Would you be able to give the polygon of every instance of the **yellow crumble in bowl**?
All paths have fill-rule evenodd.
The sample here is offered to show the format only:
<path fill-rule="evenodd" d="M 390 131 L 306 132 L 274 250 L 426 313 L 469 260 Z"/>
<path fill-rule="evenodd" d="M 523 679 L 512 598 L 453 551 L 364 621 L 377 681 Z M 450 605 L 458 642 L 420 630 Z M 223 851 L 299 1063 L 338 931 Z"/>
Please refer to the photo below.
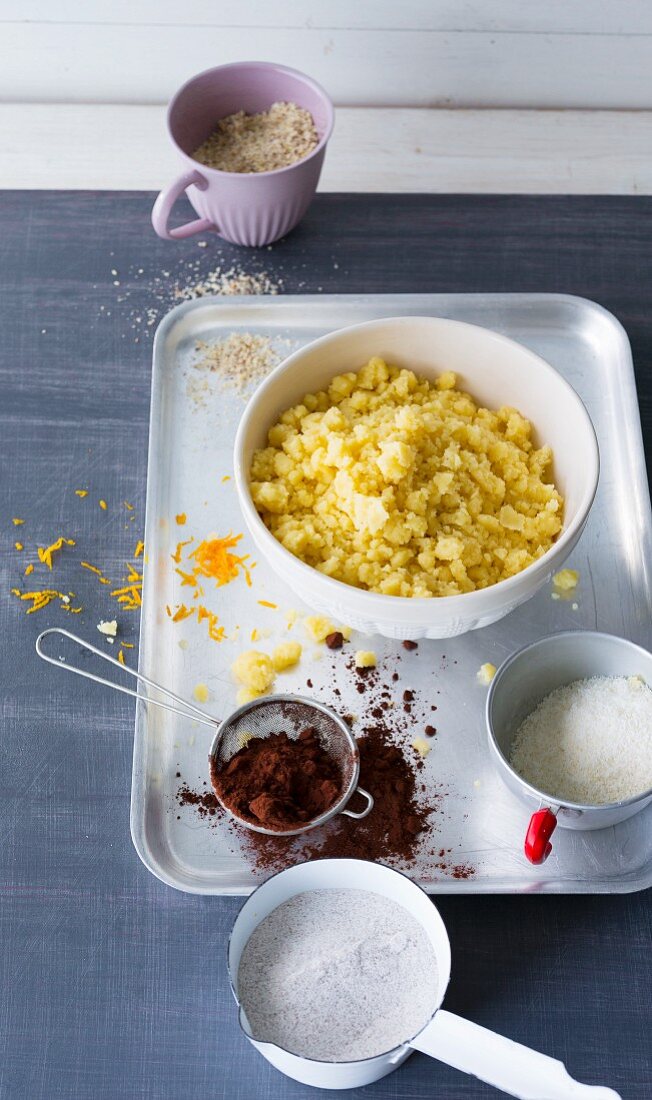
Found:
<path fill-rule="evenodd" d="M 254 453 L 250 473 L 251 497 L 266 527 L 289 552 L 329 577 L 368 591 L 403 597 L 434 597 L 456 595 L 488 587 L 522 571 L 548 551 L 562 528 L 564 500 L 551 480 L 552 456 L 550 446 L 534 444 L 532 424 L 514 408 L 504 406 L 494 410 L 479 407 L 470 395 L 458 389 L 456 374 L 446 371 L 433 382 L 373 357 L 361 370 L 335 376 L 326 390 L 306 395 L 300 403 L 285 411 L 268 432 L 268 445 Z"/>

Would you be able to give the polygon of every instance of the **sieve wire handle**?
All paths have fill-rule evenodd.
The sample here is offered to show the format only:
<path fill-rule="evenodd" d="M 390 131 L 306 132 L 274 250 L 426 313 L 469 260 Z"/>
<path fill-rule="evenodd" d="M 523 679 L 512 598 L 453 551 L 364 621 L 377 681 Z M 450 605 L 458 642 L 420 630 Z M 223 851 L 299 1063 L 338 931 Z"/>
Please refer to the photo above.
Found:
<path fill-rule="evenodd" d="M 36 641 L 36 652 L 44 660 L 54 665 L 108 687 L 186 718 L 190 718 L 211 726 L 214 730 L 220 722 L 168 689 L 152 680 L 143 674 L 128 667 L 82 638 L 62 628 L 48 628 L 40 634 Z M 54 633 L 69 639 L 81 647 L 113 665 L 122 672 L 134 677 L 137 681 L 157 690 L 175 701 L 180 706 L 175 706 L 132 689 L 67 662 L 61 658 L 49 655 L 43 649 L 43 640 Z"/>
<path fill-rule="evenodd" d="M 358 785 L 353 789 L 352 796 L 359 792 L 367 801 L 367 804 L 362 811 L 356 812 L 346 808 L 339 810 L 340 814 L 356 820 L 362 819 L 366 817 L 374 806 L 374 797 L 365 789 Z"/>

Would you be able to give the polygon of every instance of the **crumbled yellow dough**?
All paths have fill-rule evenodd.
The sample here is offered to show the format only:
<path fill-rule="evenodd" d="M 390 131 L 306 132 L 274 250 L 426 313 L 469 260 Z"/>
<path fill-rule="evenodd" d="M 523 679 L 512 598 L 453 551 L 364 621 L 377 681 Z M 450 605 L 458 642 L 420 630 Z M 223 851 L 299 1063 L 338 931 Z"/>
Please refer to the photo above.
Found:
<path fill-rule="evenodd" d="M 358 650 L 355 654 L 355 666 L 358 668 L 372 668 L 376 667 L 377 661 L 376 654 L 371 651 Z"/>
<path fill-rule="evenodd" d="M 564 568 L 553 576 L 552 580 L 555 588 L 566 592 L 575 589 L 579 581 L 579 571 L 568 568 Z"/>
<path fill-rule="evenodd" d="M 196 701 L 200 703 L 206 703 L 209 698 L 209 690 L 206 684 L 202 683 L 198 683 L 193 690 L 193 695 Z"/>
<path fill-rule="evenodd" d="M 296 665 L 300 659 L 302 651 L 301 645 L 297 642 L 289 641 L 278 645 L 274 650 L 272 654 L 272 661 L 275 672 L 281 672 Z"/>
<path fill-rule="evenodd" d="M 325 574 L 357 587 L 395 596 L 428 597 L 458 594 L 487 587 L 521 571 L 548 551 L 562 527 L 563 499 L 549 479 L 552 456 L 550 446 L 535 447 L 531 424 L 513 408 L 483 409 L 468 394 L 456 389 L 456 375 L 447 371 L 433 383 L 375 357 L 360 370 L 335 377 L 326 391 L 305 395 L 302 402 L 287 410 L 268 431 L 268 446 L 254 453 L 250 475 L 252 498 L 266 526 L 290 552 Z"/>
<path fill-rule="evenodd" d="M 304 627 L 310 637 L 317 642 L 323 642 L 328 634 L 336 629 L 328 618 L 320 616 L 307 616 L 303 622 Z"/>
<path fill-rule="evenodd" d="M 328 618 L 321 616 L 308 616 L 303 619 L 303 624 L 309 636 L 316 642 L 324 642 L 327 636 L 334 632 L 339 631 L 347 641 L 350 637 L 352 632 L 350 627 L 339 627 L 333 624 Z"/>
<path fill-rule="evenodd" d="M 117 620 L 112 620 L 110 621 L 101 621 L 97 626 L 98 631 L 112 640 L 117 636 Z"/>
<path fill-rule="evenodd" d="M 241 653 L 232 664 L 231 669 L 233 674 L 243 687 L 254 693 L 253 697 L 267 692 L 274 682 L 275 672 L 271 658 L 265 653 L 255 650 L 249 650 Z"/>
<path fill-rule="evenodd" d="M 488 662 L 481 666 L 477 673 L 477 678 L 480 683 L 486 686 L 490 684 L 496 673 L 496 666 L 493 664 Z"/>
<path fill-rule="evenodd" d="M 238 735 L 239 748 L 244 748 L 247 743 L 251 740 L 254 735 L 251 731 L 241 731 Z M 250 699 L 245 701 L 251 701 Z"/>
<path fill-rule="evenodd" d="M 253 701 L 259 697 L 261 693 L 244 686 L 239 688 L 236 697 L 237 706 L 241 706 Z"/>
<path fill-rule="evenodd" d="M 423 738 L 417 737 L 412 742 L 412 746 L 424 759 L 430 752 L 432 747 L 430 743 Z"/>

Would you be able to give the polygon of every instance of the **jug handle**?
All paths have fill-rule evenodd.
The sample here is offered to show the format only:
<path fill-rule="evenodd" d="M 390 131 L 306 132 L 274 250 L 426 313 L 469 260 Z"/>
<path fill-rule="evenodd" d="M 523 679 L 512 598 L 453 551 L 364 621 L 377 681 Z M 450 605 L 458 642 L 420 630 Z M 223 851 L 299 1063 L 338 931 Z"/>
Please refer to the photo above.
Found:
<path fill-rule="evenodd" d="M 620 1094 L 609 1088 L 584 1084 L 571 1078 L 562 1062 L 499 1035 L 481 1026 L 441 1009 L 421 1033 L 410 1041 L 410 1046 L 453 1067 L 470 1074 L 520 1100 L 614 1100 L 621 1100 Z"/>

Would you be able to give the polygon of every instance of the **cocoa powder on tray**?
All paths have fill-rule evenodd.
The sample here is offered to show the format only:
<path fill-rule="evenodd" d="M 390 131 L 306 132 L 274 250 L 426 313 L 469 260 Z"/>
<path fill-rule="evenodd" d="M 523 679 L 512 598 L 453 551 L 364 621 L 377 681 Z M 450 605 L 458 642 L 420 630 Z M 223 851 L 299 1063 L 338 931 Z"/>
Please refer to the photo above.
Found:
<path fill-rule="evenodd" d="M 356 739 L 360 755 L 359 784 L 373 795 L 376 804 L 365 819 L 357 820 L 337 815 L 323 825 L 299 837 L 275 837 L 254 832 L 231 821 L 230 826 L 238 840 L 238 849 L 258 872 L 270 874 L 308 859 L 347 857 L 388 863 L 409 871 L 418 860 L 427 877 L 437 878 L 439 873 L 457 879 L 467 879 L 475 876 L 476 868 L 469 864 L 455 862 L 451 849 L 441 849 L 432 836 L 434 814 L 442 812 L 443 798 L 447 792 L 443 783 L 433 791 L 432 779 L 427 785 L 423 777 L 424 761 L 411 751 L 405 723 L 410 721 L 403 712 L 405 702 L 400 693 L 398 705 L 394 700 L 385 674 L 376 669 L 356 670 L 353 658 L 347 657 L 345 667 L 366 694 L 360 735 Z M 215 825 L 226 817 L 215 796 L 204 794 L 203 799 L 214 798 Z M 192 805 L 188 788 L 185 784 L 176 795 L 180 805 Z M 354 794 L 348 804 L 352 810 L 362 810 L 364 802 Z M 417 706 L 416 693 L 407 688 L 412 698 L 408 706 Z M 200 803 L 197 808 L 204 817 L 210 812 Z M 401 678 L 395 671 L 390 680 L 395 683 Z M 435 728 L 428 725 L 427 734 L 434 737 Z M 342 693 L 336 686 L 333 693 L 340 699 Z M 349 726 L 354 722 L 351 716 L 345 716 Z"/>
<path fill-rule="evenodd" d="M 366 818 L 357 820 L 337 815 L 325 824 L 306 834 L 299 847 L 288 850 L 287 841 L 253 833 L 244 837 L 245 847 L 257 868 L 272 871 L 278 870 L 298 860 L 338 857 L 355 858 L 376 861 L 395 861 L 408 866 L 414 862 L 417 847 L 426 827 L 432 807 L 420 803 L 417 794 L 417 771 L 420 765 L 408 762 L 400 747 L 392 742 L 389 733 L 380 725 L 366 727 L 365 733 L 356 739 L 360 755 L 360 769 L 359 784 L 374 797 L 374 806 Z M 347 806 L 357 811 L 363 808 L 363 800 L 354 794 Z"/>
<path fill-rule="evenodd" d="M 177 792 L 177 801 L 181 807 L 189 806 L 195 808 L 199 816 L 203 818 L 209 817 L 213 817 L 222 812 L 222 810 L 213 791 L 194 791 L 184 782 Z"/>
<path fill-rule="evenodd" d="M 214 758 L 210 761 L 211 783 L 220 802 L 240 819 L 261 827 L 281 832 L 304 826 L 333 807 L 342 793 L 344 778 L 341 768 L 322 743 L 316 729 L 309 727 L 300 732 L 295 740 L 282 731 L 265 737 L 253 737 L 220 768 Z"/>

